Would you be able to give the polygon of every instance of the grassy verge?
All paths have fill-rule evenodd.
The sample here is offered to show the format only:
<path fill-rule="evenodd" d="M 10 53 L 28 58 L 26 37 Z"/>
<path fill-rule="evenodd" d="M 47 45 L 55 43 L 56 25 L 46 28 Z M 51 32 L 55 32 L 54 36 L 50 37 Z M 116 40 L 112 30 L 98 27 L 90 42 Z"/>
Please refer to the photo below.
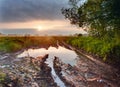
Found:
<path fill-rule="evenodd" d="M 113 40 L 106 41 L 108 40 L 101 40 L 97 38 L 89 37 L 85 37 L 81 36 L 83 37 L 73 37 L 68 40 L 67 43 L 72 45 L 73 46 L 74 46 L 81 49 L 82 50 L 86 51 L 87 53 L 96 55 L 100 57 L 101 59 L 102 57 L 102 60 L 109 63 L 116 64 L 119 62 L 120 64 L 120 45 L 118 42 L 116 45 L 115 41 L 116 42 L 113 38 Z"/>
<path fill-rule="evenodd" d="M 5 36 L 7 37 L 0 37 L 0 51 L 11 52 L 17 51 L 23 49 L 23 48 L 36 47 L 44 47 L 52 45 L 52 46 L 56 45 L 57 41 L 60 40 L 58 41 L 65 40 L 70 37 L 64 36 L 24 36 L 22 37 L 18 36 L 20 37 L 16 36 L 18 37 L 14 36 L 16 37 L 11 36 L 13 37 L 9 37 Z"/>

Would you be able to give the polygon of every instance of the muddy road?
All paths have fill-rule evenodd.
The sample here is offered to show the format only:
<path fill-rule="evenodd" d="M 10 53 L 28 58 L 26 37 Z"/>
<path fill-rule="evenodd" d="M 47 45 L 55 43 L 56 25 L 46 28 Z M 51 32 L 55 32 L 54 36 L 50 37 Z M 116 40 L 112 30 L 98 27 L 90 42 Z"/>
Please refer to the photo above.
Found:
<path fill-rule="evenodd" d="M 104 66 L 103 63 L 100 63 L 93 61 L 90 59 L 71 49 L 66 48 L 66 46 L 62 45 L 58 45 L 55 47 L 51 46 L 46 48 L 33 48 L 25 49 L 25 50 L 14 53 L 0 53 L 0 71 L 1 71 L 7 74 L 6 75 L 5 82 L 1 83 L 1 87 L 3 84 L 3 87 L 119 87 L 120 83 L 120 77 L 118 72 L 117 74 L 117 69 L 107 66 L 109 65 Z"/>

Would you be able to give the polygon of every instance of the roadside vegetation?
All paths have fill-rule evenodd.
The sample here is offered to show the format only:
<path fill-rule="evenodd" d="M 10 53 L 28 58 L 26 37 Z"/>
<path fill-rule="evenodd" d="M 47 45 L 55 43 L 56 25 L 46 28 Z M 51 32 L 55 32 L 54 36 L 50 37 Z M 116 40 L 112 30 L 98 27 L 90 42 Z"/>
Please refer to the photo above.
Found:
<path fill-rule="evenodd" d="M 28 48 L 33 47 L 47 47 L 56 45 L 56 44 L 59 39 L 59 41 L 63 40 L 61 41 L 68 39 L 66 38 L 70 38 L 66 36 L 67 37 L 63 36 L 2 36 L 4 37 L 0 37 L 0 51 L 5 52 L 13 52 Z"/>
<path fill-rule="evenodd" d="M 120 60 L 120 44 L 115 43 L 116 41 L 114 39 L 110 41 L 102 40 L 100 40 L 97 38 L 82 36 L 78 37 L 73 37 L 68 40 L 67 43 L 72 45 L 73 46 L 74 46 L 82 50 L 83 51 L 84 51 L 90 54 L 91 55 L 101 58 L 104 62 L 107 62 L 111 64 L 119 64 Z"/>
<path fill-rule="evenodd" d="M 120 0 L 85 0 L 83 4 L 83 1 L 84 0 L 69 0 L 69 8 L 62 8 L 62 13 L 65 17 L 66 19 L 70 20 L 70 23 L 74 25 L 78 26 L 84 29 L 88 34 L 88 36 L 86 37 L 75 37 L 68 40 L 68 43 L 79 48 L 84 50 L 89 53 L 96 55 L 97 55 L 105 61 L 113 64 L 119 67 L 120 59 Z M 82 4 L 78 4 L 81 2 Z"/>

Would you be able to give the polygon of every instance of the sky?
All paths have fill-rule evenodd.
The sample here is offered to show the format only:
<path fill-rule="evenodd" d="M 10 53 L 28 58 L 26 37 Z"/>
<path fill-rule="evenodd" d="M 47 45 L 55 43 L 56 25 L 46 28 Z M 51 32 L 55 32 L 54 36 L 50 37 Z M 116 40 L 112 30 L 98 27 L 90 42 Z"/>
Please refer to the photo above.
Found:
<path fill-rule="evenodd" d="M 27 28 L 34 28 L 40 30 L 46 30 L 50 31 L 51 30 L 55 30 L 57 32 L 58 29 L 65 30 L 70 30 L 70 32 L 72 32 L 72 29 L 75 33 L 74 29 L 77 29 L 76 32 L 79 32 L 84 33 L 84 31 L 80 28 L 78 29 L 78 27 L 71 25 L 69 21 L 65 19 L 63 15 L 61 13 L 61 9 L 68 6 L 68 0 L 0 0 L 0 29 L 22 29 L 20 30 Z"/>

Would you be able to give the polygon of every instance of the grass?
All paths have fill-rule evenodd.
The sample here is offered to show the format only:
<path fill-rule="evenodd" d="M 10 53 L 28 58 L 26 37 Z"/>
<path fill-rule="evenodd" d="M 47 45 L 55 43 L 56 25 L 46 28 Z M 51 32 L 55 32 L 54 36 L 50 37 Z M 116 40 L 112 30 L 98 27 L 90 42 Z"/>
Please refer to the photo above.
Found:
<path fill-rule="evenodd" d="M 0 51 L 9 52 L 13 52 L 18 51 L 25 48 L 34 47 L 43 47 L 52 45 L 52 46 L 56 45 L 56 44 L 58 40 L 61 41 L 62 39 L 62 41 L 67 39 L 69 37 L 65 36 L 25 36 L 19 37 L 21 36 L 17 37 L 19 36 L 15 37 L 17 36 L 12 37 L 8 37 L 6 36 L 4 37 L 0 37 Z"/>
<path fill-rule="evenodd" d="M 0 51 L 4 51 L 7 52 L 19 50 L 22 46 L 23 45 L 18 42 L 13 40 L 15 39 L 11 38 L 11 39 L 6 37 L 2 37 L 1 39 L 0 37 Z"/>
<path fill-rule="evenodd" d="M 109 61 L 111 63 L 115 63 L 119 61 L 120 63 L 120 44 L 115 42 L 118 42 L 114 39 L 107 41 L 109 40 L 101 40 L 97 38 L 93 37 L 87 37 L 81 36 L 83 37 L 73 37 L 68 40 L 67 43 L 72 45 L 73 46 L 74 46 L 87 52 L 92 54 L 97 55 L 101 58 L 103 58 L 101 59 L 107 62 Z"/>

